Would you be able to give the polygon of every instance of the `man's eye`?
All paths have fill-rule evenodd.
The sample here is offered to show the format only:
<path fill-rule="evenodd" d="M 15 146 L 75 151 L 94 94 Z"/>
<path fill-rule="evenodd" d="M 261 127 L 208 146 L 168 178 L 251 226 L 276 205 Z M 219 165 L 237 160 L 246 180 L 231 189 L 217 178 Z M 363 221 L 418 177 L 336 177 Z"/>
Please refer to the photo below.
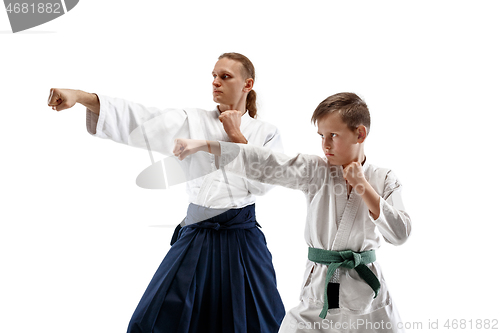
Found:
<path fill-rule="evenodd" d="M 331 133 L 331 136 L 332 138 L 336 136 L 336 134 L 335 133 Z"/>

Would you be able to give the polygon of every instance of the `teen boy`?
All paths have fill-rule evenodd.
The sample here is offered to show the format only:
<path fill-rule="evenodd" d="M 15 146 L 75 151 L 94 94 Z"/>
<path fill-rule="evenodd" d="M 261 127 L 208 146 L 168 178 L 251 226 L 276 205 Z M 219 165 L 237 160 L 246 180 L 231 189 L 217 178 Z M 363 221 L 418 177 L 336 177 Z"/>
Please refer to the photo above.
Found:
<path fill-rule="evenodd" d="M 391 170 L 374 166 L 367 161 L 364 150 L 364 144 L 370 129 L 370 114 L 364 101 L 354 93 L 340 93 L 329 97 L 319 104 L 312 117 L 312 121 L 317 124 L 325 157 L 299 154 L 293 158 L 264 148 L 212 141 L 178 139 L 173 153 L 181 159 L 198 151 L 206 151 L 220 156 L 219 164 L 227 171 L 254 180 L 301 190 L 306 194 L 308 209 L 305 233 L 305 238 L 309 251 L 299 305 L 287 312 L 279 332 L 402 332 L 399 328 L 400 320 L 382 274 L 380 266 L 376 261 L 375 250 L 381 246 L 382 238 L 395 245 L 403 244 L 411 233 L 411 221 L 403 206 L 401 198 L 401 184 Z"/>

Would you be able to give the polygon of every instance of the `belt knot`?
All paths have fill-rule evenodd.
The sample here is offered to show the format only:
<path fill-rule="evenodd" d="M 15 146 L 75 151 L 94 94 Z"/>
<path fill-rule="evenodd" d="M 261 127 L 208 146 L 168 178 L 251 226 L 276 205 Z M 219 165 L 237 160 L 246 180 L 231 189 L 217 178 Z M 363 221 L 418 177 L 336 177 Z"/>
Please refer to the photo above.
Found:
<path fill-rule="evenodd" d="M 354 252 L 350 251 L 339 251 L 340 256 L 344 259 L 344 261 L 341 265 L 341 267 L 346 267 L 344 268 L 352 269 L 360 265 L 362 260 L 361 254 L 359 253 Z"/>
<path fill-rule="evenodd" d="M 355 269 L 363 280 L 371 287 L 375 294 L 374 298 L 377 297 L 380 286 L 380 282 L 373 272 L 365 265 L 374 262 L 376 258 L 374 250 L 372 250 L 361 252 L 354 252 L 350 250 L 338 251 L 332 251 L 315 248 L 309 248 L 309 252 L 308 256 L 309 260 L 317 263 L 326 265 L 328 266 L 327 273 L 325 280 L 324 301 L 324 307 L 320 314 L 320 318 L 325 319 L 327 313 L 328 307 L 327 287 L 329 282 L 337 268 L 342 267 L 349 269 Z"/>

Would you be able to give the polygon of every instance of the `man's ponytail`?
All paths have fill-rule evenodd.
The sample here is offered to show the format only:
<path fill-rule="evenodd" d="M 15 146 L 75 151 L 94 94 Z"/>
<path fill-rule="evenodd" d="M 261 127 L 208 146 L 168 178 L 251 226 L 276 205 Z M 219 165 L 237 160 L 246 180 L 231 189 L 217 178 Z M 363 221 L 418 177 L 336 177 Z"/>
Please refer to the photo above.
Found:
<path fill-rule="evenodd" d="M 255 118 L 256 118 L 257 112 L 257 108 L 256 103 L 257 95 L 255 91 L 253 90 L 251 90 L 247 96 L 246 103 L 246 109 L 248 110 L 249 114 L 250 117 Z"/>

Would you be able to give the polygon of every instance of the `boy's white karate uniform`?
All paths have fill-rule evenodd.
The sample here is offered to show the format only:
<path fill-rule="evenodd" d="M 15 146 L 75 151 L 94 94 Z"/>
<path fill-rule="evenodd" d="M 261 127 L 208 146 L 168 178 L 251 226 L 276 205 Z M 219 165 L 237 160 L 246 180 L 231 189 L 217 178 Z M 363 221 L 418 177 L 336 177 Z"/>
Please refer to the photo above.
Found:
<path fill-rule="evenodd" d="M 211 111 L 199 109 L 159 109 L 151 107 L 145 107 L 140 104 L 121 99 L 99 95 L 100 105 L 100 114 L 96 115 L 87 109 L 87 129 L 90 134 L 128 145 L 146 148 L 144 133 L 146 135 L 150 149 L 168 156 L 173 156 L 174 138 L 185 138 L 209 140 L 230 141 L 219 119 L 220 112 L 216 109 Z M 192 159 L 183 161 L 184 166 L 195 179 L 187 182 L 186 186 L 189 197 L 189 202 L 209 208 L 240 208 L 255 203 L 255 195 L 264 195 L 272 186 L 263 184 L 233 175 L 227 175 L 228 179 L 227 185 L 223 175 L 216 167 L 216 159 L 212 154 L 196 154 Z M 247 112 L 242 116 L 240 130 L 251 145 L 267 147 L 278 152 L 283 152 L 281 137 L 276 127 L 270 124 L 250 117 Z M 228 191 L 232 192 L 232 201 L 228 195 Z"/>
<path fill-rule="evenodd" d="M 359 194 L 352 190 L 348 197 L 346 185 L 341 166 L 330 166 L 325 159 L 315 156 L 301 154 L 291 157 L 259 147 L 221 142 L 222 157 L 221 162 L 227 171 L 254 180 L 301 190 L 305 193 L 307 201 L 307 217 L 305 231 L 305 240 L 309 247 L 338 251 L 349 250 L 360 252 L 379 248 L 382 243 L 382 236 L 387 242 L 397 245 L 404 243 L 411 233 L 411 221 L 403 206 L 401 198 L 401 185 L 392 171 L 364 163 L 363 170 L 367 180 L 381 197 L 379 218 L 374 220 Z M 279 332 L 402 332 L 397 327 L 400 319 L 392 300 L 382 274 L 380 265 L 376 262 L 367 265 L 377 277 L 382 285 L 376 299 L 372 289 L 358 274 L 354 269 L 338 268 L 330 282 L 340 282 L 339 308 L 329 310 L 325 321 L 319 317 L 323 305 L 327 265 L 318 264 L 308 260 L 298 306 L 288 311 Z"/>

